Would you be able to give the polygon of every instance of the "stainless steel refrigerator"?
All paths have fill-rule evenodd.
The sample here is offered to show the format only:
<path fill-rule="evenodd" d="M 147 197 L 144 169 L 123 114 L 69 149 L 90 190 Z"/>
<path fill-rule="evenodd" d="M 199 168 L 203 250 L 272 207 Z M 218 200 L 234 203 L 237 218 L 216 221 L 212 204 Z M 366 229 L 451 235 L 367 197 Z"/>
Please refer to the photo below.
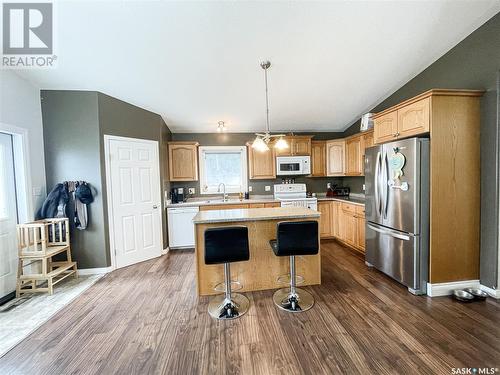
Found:
<path fill-rule="evenodd" d="M 366 150 L 365 161 L 366 227 L 366 263 L 376 268 L 408 287 L 409 291 L 415 294 L 425 294 L 428 277 L 429 221 L 429 140 L 424 138 L 410 138 L 372 147 Z"/>

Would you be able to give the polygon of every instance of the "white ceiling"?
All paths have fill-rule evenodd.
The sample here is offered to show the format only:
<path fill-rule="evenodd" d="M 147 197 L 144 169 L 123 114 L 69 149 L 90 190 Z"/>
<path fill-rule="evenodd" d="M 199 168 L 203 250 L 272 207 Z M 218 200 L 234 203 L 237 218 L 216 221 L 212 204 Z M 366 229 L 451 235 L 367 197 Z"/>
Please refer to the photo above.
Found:
<path fill-rule="evenodd" d="M 341 131 L 367 111 L 428 66 L 500 10 L 500 0 L 455 1 L 410 1 L 250 2 L 74 1 L 57 3 L 55 8 L 58 67 L 52 70 L 20 72 L 42 89 L 64 89 L 97 90 L 160 114 L 173 132 L 214 132 L 218 121 L 226 121 L 230 132 L 263 130 L 265 125 L 264 79 L 259 63 L 262 59 L 270 59 L 273 66 L 269 69 L 271 130 Z"/>

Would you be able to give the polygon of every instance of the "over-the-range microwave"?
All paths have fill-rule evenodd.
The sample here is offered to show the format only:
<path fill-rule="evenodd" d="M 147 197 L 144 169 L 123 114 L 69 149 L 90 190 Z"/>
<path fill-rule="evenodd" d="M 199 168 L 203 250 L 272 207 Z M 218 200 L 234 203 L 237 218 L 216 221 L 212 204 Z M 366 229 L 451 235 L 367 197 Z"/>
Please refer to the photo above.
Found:
<path fill-rule="evenodd" d="M 310 160 L 310 156 L 283 156 L 276 158 L 277 166 L 277 175 L 307 175 L 311 173 Z"/>

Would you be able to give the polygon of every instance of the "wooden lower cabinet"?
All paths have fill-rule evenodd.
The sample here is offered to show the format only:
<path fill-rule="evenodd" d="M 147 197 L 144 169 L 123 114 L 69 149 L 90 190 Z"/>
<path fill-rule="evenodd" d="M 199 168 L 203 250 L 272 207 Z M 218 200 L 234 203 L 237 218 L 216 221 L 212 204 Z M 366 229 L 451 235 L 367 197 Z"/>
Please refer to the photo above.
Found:
<path fill-rule="evenodd" d="M 357 243 L 357 236 L 358 228 L 357 221 L 355 213 L 346 210 L 342 206 L 340 211 L 339 232 L 339 239 L 351 246 L 355 247 Z"/>
<path fill-rule="evenodd" d="M 271 202 L 269 203 L 251 203 L 247 204 L 243 203 L 231 203 L 212 205 L 200 206 L 200 211 L 215 210 L 228 210 L 233 209 L 256 208 L 263 208 L 280 207 L 280 202 Z"/>
<path fill-rule="evenodd" d="M 341 203 L 337 201 L 332 201 L 332 232 L 333 236 L 338 238 L 339 236 L 339 229 L 340 213 L 340 209 Z"/>
<path fill-rule="evenodd" d="M 214 205 L 200 206 L 200 211 L 215 210 L 221 210 L 238 209 L 249 208 L 249 204 L 221 204 L 219 205 Z"/>
<path fill-rule="evenodd" d="M 250 204 L 249 203 L 248 208 L 265 208 L 265 204 L 263 203 L 252 203 L 254 204 Z"/>
<path fill-rule="evenodd" d="M 365 221 L 364 206 L 336 201 L 319 201 L 317 210 L 321 212 L 320 227 L 320 238 L 335 238 L 345 244 L 355 249 L 364 253 L 365 247 Z"/>
<path fill-rule="evenodd" d="M 332 209 L 333 203 L 332 201 L 319 201 L 318 204 L 318 210 L 321 214 L 320 221 L 320 229 L 319 227 L 320 234 L 320 238 L 325 238 L 332 237 L 333 235 Z"/>
<path fill-rule="evenodd" d="M 357 248 L 363 252 L 365 252 L 365 218 L 363 217 L 357 217 L 357 224 L 358 230 L 357 228 L 358 235 L 356 245 Z"/>
<path fill-rule="evenodd" d="M 278 202 L 274 202 L 270 203 L 265 203 L 264 206 L 265 208 L 280 207 L 281 207 L 281 204 Z"/>

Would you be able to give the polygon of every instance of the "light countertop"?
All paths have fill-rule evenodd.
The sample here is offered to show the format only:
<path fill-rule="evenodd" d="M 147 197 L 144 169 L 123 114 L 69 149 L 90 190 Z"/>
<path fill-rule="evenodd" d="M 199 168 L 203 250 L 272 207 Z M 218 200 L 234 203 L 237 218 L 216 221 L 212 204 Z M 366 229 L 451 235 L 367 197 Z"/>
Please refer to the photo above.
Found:
<path fill-rule="evenodd" d="M 277 220 L 286 219 L 297 219 L 302 218 L 306 219 L 313 218 L 319 218 L 321 213 L 307 208 L 295 207 L 285 208 L 278 207 L 274 208 L 261 208 L 239 209 L 217 210 L 199 211 L 193 219 L 194 224 L 218 223 L 250 221 Z"/>
<path fill-rule="evenodd" d="M 167 208 L 178 207 L 192 207 L 201 206 L 220 205 L 243 204 L 249 204 L 268 203 L 279 202 L 279 200 L 274 199 L 273 195 L 257 195 L 246 200 L 240 200 L 237 198 L 231 198 L 223 203 L 220 197 L 196 198 L 189 198 L 186 202 L 174 204 L 170 203 L 166 205 Z M 363 195 L 355 194 L 351 194 L 349 198 L 339 197 L 328 197 L 323 193 L 317 195 L 318 201 L 324 201 L 333 200 L 361 205 L 365 205 L 365 199 Z"/>
<path fill-rule="evenodd" d="M 178 203 L 170 203 L 166 205 L 167 208 L 174 207 L 182 207 L 199 206 L 220 205 L 243 204 L 271 203 L 279 201 L 274 199 L 273 195 L 264 195 L 260 196 L 257 196 L 247 199 L 230 198 L 226 201 L 224 203 L 220 197 L 215 197 L 199 198 L 201 197 L 193 198 L 189 198 L 186 202 Z"/>

